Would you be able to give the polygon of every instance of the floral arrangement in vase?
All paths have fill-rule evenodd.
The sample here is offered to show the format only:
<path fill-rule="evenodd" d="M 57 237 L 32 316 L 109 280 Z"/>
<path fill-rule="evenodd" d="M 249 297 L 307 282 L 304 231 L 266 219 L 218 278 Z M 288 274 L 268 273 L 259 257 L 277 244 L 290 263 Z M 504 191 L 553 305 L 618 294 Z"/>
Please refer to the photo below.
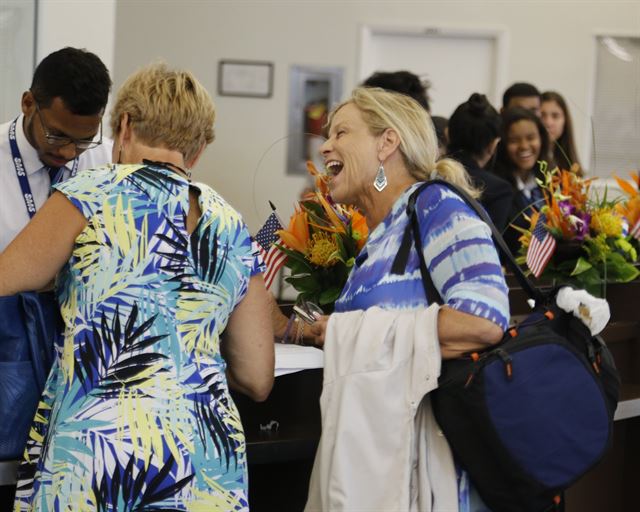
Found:
<path fill-rule="evenodd" d="M 630 219 L 626 216 L 632 212 L 636 218 L 640 216 L 640 198 L 635 195 L 633 204 L 607 199 L 607 189 L 601 198 L 591 193 L 590 186 L 594 179 L 584 179 L 573 172 L 556 168 L 551 170 L 542 164 L 542 179 L 538 181 L 545 198 L 545 205 L 529 217 L 530 229 L 521 230 L 521 250 L 517 261 L 530 266 L 531 254 L 542 241 L 551 241 L 546 248 L 543 264 L 535 274 L 539 278 L 563 284 L 572 284 L 597 296 L 605 296 L 607 283 L 627 282 L 637 278 L 640 272 L 635 264 L 638 256 L 628 228 Z M 624 190 L 632 188 L 629 184 Z"/>
<path fill-rule="evenodd" d="M 357 255 L 365 243 L 368 235 L 368 230 L 364 216 L 352 206 L 337 204 L 331 200 L 326 183 L 326 177 L 317 170 L 312 162 L 307 162 L 307 168 L 310 174 L 315 177 L 316 189 L 304 196 L 298 203 L 286 229 L 277 231 L 281 241 L 278 248 L 288 256 L 284 265 L 290 269 L 290 275 L 284 279 L 299 292 L 299 299 L 317 304 L 326 312 L 331 311 L 343 288 Z"/>

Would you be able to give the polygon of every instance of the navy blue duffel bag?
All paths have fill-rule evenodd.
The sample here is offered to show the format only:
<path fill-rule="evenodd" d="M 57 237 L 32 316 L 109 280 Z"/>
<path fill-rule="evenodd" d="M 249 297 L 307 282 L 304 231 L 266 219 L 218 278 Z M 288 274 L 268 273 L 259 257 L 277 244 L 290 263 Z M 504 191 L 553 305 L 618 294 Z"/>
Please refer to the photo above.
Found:
<path fill-rule="evenodd" d="M 59 309 L 52 293 L 28 292 L 10 296 L 0 297 L 0 461 L 21 459 L 28 435 L 53 359 L 55 339 L 60 329 Z"/>
<path fill-rule="evenodd" d="M 467 471 L 472 482 L 487 506 L 494 512 L 541 512 L 554 510 L 560 505 L 562 492 L 604 458 L 610 444 L 615 410 L 617 406 L 620 381 L 612 356 L 601 338 L 592 334 L 582 321 L 556 306 L 556 289 L 544 294 L 534 287 L 516 263 L 498 232 L 477 202 L 448 182 L 433 180 L 418 188 L 411 196 L 407 209 L 410 220 L 391 272 L 402 273 L 414 244 L 418 251 L 425 292 L 430 302 L 442 302 L 429 274 L 423 255 L 418 221 L 414 206 L 417 194 L 434 182 L 449 187 L 464 199 L 491 228 L 495 242 L 523 289 L 536 303 L 536 310 L 515 328 L 508 331 L 500 343 L 482 352 L 443 362 L 439 385 L 430 395 L 434 414 L 459 464 Z"/>
<path fill-rule="evenodd" d="M 519 327 L 510 331 L 500 344 L 484 352 L 444 362 L 438 388 L 431 396 L 435 416 L 461 466 L 465 468 L 484 501 L 493 512 L 540 512 L 553 509 L 559 503 L 562 492 L 601 460 L 610 446 L 614 414 L 618 400 L 619 378 L 611 355 L 601 338 L 593 336 L 580 320 L 556 307 L 549 306 L 534 313 Z"/>

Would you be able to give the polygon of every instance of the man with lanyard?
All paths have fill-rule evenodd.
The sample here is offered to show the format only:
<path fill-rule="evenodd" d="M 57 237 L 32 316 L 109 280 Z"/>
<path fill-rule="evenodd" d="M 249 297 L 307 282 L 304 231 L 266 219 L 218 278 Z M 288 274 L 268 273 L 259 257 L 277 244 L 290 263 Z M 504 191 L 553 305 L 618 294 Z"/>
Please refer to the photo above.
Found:
<path fill-rule="evenodd" d="M 30 89 L 23 93 L 21 104 L 22 114 L 0 126 L 0 253 L 29 221 L 50 195 L 52 185 L 74 175 L 80 170 L 97 167 L 110 162 L 112 142 L 102 137 L 102 120 L 111 84 L 108 71 L 100 59 L 92 53 L 74 48 L 64 48 L 45 57 L 35 70 Z M 10 364 L 30 358 L 11 350 L 17 343 L 10 336 L 16 332 L 27 332 L 29 328 L 23 325 L 22 309 L 28 298 L 34 302 L 45 327 L 47 343 L 51 344 L 52 334 L 59 330 L 57 312 L 52 292 L 0 298 L 0 366 L 10 370 Z M 23 454 L 6 448 L 7 444 L 14 444 L 20 430 L 27 432 L 37 405 L 37 398 L 30 418 L 12 418 L 12 411 L 23 410 L 28 399 L 20 394 L 15 395 L 16 404 L 10 404 L 6 394 L 0 394 L 0 426 L 0 455 L 0 481 L 0 510 L 12 510 L 18 460 L 7 460 L 6 451 L 13 452 L 11 459 L 21 458 Z M 0 372 L 0 386 L 11 386 L 21 377 L 6 370 Z M 42 372 L 46 377 L 49 369 L 46 364 Z M 53 349 L 47 344 L 50 357 Z"/>

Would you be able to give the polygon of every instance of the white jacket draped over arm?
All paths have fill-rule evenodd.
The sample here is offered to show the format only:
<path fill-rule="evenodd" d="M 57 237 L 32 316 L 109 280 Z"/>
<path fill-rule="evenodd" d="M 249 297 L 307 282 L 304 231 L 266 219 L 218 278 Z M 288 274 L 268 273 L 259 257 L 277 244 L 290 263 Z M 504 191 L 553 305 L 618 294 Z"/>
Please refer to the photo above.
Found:
<path fill-rule="evenodd" d="M 367 310 L 332 314 L 328 324 L 324 348 L 324 379 L 321 400 L 322 434 L 313 468 L 306 511 L 385 511 L 458 512 L 456 473 L 449 446 L 435 422 L 427 393 L 436 387 L 441 365 L 441 359 L 437 333 L 438 304 L 428 308 L 410 311 L 389 311 L 375 307 Z"/>

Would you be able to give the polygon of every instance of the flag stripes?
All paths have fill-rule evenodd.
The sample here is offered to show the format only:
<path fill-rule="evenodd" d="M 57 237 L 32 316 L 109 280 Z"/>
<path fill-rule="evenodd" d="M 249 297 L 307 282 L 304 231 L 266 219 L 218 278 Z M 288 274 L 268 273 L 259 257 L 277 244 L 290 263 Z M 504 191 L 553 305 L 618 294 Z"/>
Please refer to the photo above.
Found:
<path fill-rule="evenodd" d="M 284 229 L 275 212 L 271 212 L 265 223 L 256 234 L 255 239 L 260 249 L 261 254 L 266 266 L 264 277 L 266 288 L 270 288 L 278 272 L 287 259 L 287 255 L 282 251 L 278 249 L 277 244 L 284 245 L 275 231 Z"/>
<path fill-rule="evenodd" d="M 546 228 L 546 216 L 541 213 L 532 232 L 532 236 L 529 245 L 526 256 L 526 264 L 536 278 L 540 276 L 555 251 L 556 245 L 556 240 Z"/>

